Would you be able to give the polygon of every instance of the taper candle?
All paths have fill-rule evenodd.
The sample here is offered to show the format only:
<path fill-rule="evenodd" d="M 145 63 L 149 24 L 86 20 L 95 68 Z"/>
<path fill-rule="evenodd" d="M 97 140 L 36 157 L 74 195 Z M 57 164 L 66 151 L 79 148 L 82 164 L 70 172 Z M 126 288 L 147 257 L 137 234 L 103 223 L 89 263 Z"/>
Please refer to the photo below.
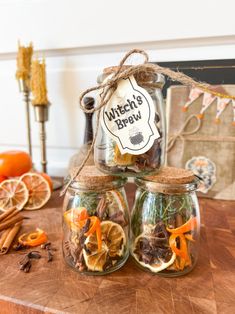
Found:
<path fill-rule="evenodd" d="M 46 66 L 44 58 L 42 61 L 36 59 L 32 61 L 31 76 L 31 90 L 33 95 L 32 104 L 35 105 L 48 105 L 49 103 L 47 96 L 46 77 Z"/>
<path fill-rule="evenodd" d="M 31 90 L 33 95 L 32 104 L 34 107 L 35 121 L 39 123 L 40 129 L 40 137 L 41 159 L 42 171 L 47 173 L 46 143 L 46 137 L 45 122 L 48 121 L 49 107 L 49 102 L 47 97 L 46 76 L 46 69 L 45 60 L 40 61 L 39 59 L 32 60 L 31 75 Z"/>
<path fill-rule="evenodd" d="M 28 89 L 30 89 L 30 81 L 31 65 L 31 61 L 33 53 L 33 47 L 32 43 L 27 47 L 22 46 L 21 47 L 20 42 L 18 42 L 18 46 L 17 63 L 16 79 L 19 81 L 22 80 L 25 84 Z"/>
<path fill-rule="evenodd" d="M 31 131 L 30 110 L 30 88 L 31 66 L 31 62 L 33 51 L 33 47 L 32 43 L 27 47 L 21 46 L 19 41 L 18 44 L 17 65 L 16 78 L 18 81 L 19 85 L 19 89 L 22 94 L 23 92 L 24 98 L 26 117 L 27 139 L 28 147 L 28 151 L 32 159 L 32 152 Z"/>

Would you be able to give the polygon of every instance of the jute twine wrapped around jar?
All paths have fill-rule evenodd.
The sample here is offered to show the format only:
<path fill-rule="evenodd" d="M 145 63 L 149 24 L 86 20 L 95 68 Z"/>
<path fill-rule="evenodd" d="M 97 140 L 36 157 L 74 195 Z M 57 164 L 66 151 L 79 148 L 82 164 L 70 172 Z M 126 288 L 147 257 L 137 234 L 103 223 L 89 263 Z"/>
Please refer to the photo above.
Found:
<path fill-rule="evenodd" d="M 151 88 L 155 89 L 156 88 L 162 88 L 164 84 L 164 80 L 163 82 L 158 82 L 158 73 L 157 73 L 153 70 L 148 69 L 150 70 L 148 71 L 139 71 L 134 74 L 135 79 L 138 85 L 146 89 Z M 110 67 L 104 68 L 103 73 L 106 76 L 117 72 L 119 66 L 112 66 Z M 124 71 L 129 69 L 133 66 L 129 65 L 123 65 L 122 67 L 122 71 Z M 104 83 L 98 81 L 98 83 Z"/>
<path fill-rule="evenodd" d="M 149 63 L 149 57 L 147 53 L 143 50 L 139 49 L 134 49 L 125 54 L 125 55 L 118 65 L 114 70 L 113 75 L 103 83 L 91 88 L 86 89 L 80 96 L 79 99 L 80 106 L 83 111 L 87 113 L 92 113 L 97 111 L 97 116 L 95 132 L 93 140 L 90 148 L 86 156 L 80 166 L 76 170 L 74 174 L 66 184 L 61 192 L 61 196 L 65 193 L 70 184 L 74 181 L 75 177 L 79 174 L 89 158 L 91 152 L 92 152 L 97 135 L 100 115 L 100 110 L 108 103 L 116 89 L 118 82 L 122 79 L 124 79 L 133 75 L 137 75 L 141 73 L 142 76 L 150 75 L 154 73 L 162 74 L 169 77 L 172 81 L 177 81 L 183 84 L 194 88 L 196 87 L 204 91 L 221 98 L 226 98 L 235 100 L 235 96 L 219 93 L 212 89 L 210 84 L 202 82 L 198 82 L 194 80 L 190 77 L 183 73 L 174 71 L 168 68 L 162 67 L 157 64 Z M 98 106 L 90 110 L 86 109 L 83 102 L 83 98 L 88 94 L 94 91 L 103 91 L 100 97 L 100 101 Z M 134 54 L 141 54 L 144 58 L 144 62 L 140 64 L 127 66 L 124 65 L 127 59 Z M 156 87 L 153 84 L 152 87 Z"/>

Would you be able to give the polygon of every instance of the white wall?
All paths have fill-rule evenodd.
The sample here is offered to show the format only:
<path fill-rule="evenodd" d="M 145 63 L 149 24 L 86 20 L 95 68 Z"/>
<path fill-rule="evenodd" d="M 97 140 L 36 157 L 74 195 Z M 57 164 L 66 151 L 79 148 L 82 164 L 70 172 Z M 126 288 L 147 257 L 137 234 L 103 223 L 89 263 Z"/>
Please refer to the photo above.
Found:
<path fill-rule="evenodd" d="M 53 0 L 0 0 L 0 147 L 0 151 L 15 148 L 26 149 L 26 140 L 24 106 L 15 80 L 17 40 L 19 39 L 26 44 L 32 40 L 39 55 L 44 54 L 47 62 L 47 74 L 49 97 L 52 104 L 50 111 L 50 120 L 47 124 L 49 173 L 59 175 L 64 174 L 69 159 L 82 142 L 84 129 L 84 117 L 78 106 L 78 97 L 80 92 L 86 88 L 96 84 L 96 77 L 104 67 L 116 64 L 126 51 L 136 46 L 145 49 L 149 52 L 151 61 L 197 60 L 204 59 L 235 58 L 235 21 L 233 17 L 235 6 L 234 1 L 223 1 L 223 7 L 220 1 L 164 1 L 149 0 L 141 1 L 123 0 L 115 1 L 101 0 L 97 1 Z M 38 164 L 40 158 L 39 154 L 38 127 L 35 123 L 32 114 L 33 130 L 34 161 Z"/>

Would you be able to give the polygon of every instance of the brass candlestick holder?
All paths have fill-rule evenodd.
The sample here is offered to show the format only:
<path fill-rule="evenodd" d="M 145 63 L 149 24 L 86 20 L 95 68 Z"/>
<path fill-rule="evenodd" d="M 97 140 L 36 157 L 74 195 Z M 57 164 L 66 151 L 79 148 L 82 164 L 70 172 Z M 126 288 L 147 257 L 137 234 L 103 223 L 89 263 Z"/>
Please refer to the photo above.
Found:
<path fill-rule="evenodd" d="M 23 99 L 25 103 L 26 120 L 27 136 L 28 152 L 32 159 L 32 147 L 31 134 L 31 130 L 30 111 L 30 91 L 26 84 L 25 80 L 21 79 L 18 80 L 19 85 L 19 89 L 21 93 L 23 93 L 24 98 Z"/>
<path fill-rule="evenodd" d="M 39 135 L 40 137 L 40 141 L 41 159 L 42 171 L 47 174 L 47 163 L 46 144 L 46 137 L 45 122 L 47 122 L 49 118 L 49 105 L 34 105 L 34 107 L 35 121 L 39 123 L 40 127 Z M 52 179 L 53 185 L 53 190 L 55 190 L 61 187 L 62 183 L 59 181 Z"/>

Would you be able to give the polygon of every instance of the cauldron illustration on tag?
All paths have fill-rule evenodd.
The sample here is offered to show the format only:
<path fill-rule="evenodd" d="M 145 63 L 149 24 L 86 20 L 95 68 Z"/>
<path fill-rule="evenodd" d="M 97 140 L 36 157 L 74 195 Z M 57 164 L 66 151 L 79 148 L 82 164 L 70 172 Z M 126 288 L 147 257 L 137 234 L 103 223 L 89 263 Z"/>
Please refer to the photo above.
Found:
<path fill-rule="evenodd" d="M 144 138 L 142 133 L 138 128 L 134 127 L 130 130 L 129 131 L 129 136 L 130 142 L 134 145 L 138 145 L 144 141 Z"/>

